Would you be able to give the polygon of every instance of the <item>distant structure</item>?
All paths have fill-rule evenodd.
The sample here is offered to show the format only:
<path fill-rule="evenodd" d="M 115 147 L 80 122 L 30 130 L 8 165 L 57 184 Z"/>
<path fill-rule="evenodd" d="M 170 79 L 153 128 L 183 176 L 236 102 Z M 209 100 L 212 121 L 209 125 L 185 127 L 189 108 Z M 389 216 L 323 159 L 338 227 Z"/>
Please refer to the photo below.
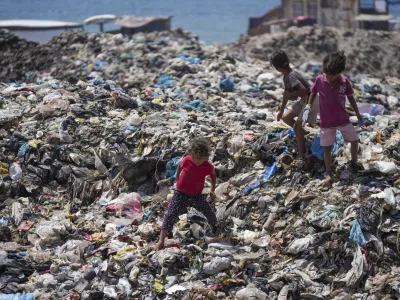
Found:
<path fill-rule="evenodd" d="M 356 28 L 380 30 L 390 30 L 389 21 L 391 17 L 388 13 L 388 8 L 389 4 L 399 4 L 384 0 L 281 0 L 281 5 L 267 12 L 265 15 L 249 19 L 248 36 L 271 32 L 281 31 L 292 25 L 300 26 L 311 25 L 314 23 L 324 26 L 331 26 L 345 28 Z"/>

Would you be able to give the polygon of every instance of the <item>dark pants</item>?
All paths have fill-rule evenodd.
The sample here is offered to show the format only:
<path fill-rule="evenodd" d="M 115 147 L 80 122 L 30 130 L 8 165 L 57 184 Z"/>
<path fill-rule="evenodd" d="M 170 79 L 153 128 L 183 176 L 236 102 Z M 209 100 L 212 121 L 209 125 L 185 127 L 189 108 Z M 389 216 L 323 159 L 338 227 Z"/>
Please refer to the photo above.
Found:
<path fill-rule="evenodd" d="M 192 207 L 201 212 L 205 215 L 210 225 L 215 225 L 217 222 L 216 216 L 211 206 L 206 200 L 206 195 L 198 194 L 193 195 L 189 195 L 179 191 L 175 191 L 173 198 L 168 207 L 167 215 L 166 213 L 162 227 L 163 230 L 172 230 L 174 224 L 179 220 L 179 216 L 188 212 L 187 208 Z"/>

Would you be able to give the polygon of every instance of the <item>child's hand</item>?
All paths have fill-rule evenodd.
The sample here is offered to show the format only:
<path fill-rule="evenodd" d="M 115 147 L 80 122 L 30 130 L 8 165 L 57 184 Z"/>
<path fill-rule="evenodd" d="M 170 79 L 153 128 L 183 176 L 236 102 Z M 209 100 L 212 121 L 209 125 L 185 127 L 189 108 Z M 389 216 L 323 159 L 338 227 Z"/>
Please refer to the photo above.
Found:
<path fill-rule="evenodd" d="M 280 121 L 281 120 L 283 115 L 283 111 L 280 110 L 277 115 L 277 121 Z"/>

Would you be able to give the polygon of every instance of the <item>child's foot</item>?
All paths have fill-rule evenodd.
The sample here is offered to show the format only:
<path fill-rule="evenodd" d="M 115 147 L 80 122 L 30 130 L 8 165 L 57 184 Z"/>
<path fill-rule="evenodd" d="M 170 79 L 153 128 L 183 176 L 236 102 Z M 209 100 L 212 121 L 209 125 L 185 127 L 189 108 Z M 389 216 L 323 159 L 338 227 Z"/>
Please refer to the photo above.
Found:
<path fill-rule="evenodd" d="M 357 173 L 360 169 L 361 171 L 362 167 L 359 163 L 351 161 L 348 164 L 348 169 L 353 173 Z"/>
<path fill-rule="evenodd" d="M 158 251 L 163 249 L 164 247 L 164 243 L 159 243 L 161 242 L 157 243 L 155 247 L 154 246 L 154 251 Z"/>
<path fill-rule="evenodd" d="M 327 174 L 325 179 L 324 181 L 324 185 L 326 188 L 330 188 L 332 186 L 333 182 L 332 176 L 328 174 Z"/>

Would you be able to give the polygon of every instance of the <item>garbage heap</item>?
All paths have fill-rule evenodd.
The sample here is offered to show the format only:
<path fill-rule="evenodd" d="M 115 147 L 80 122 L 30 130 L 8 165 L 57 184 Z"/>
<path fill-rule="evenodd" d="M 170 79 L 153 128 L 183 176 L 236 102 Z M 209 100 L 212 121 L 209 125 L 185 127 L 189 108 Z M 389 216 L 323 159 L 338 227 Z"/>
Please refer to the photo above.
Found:
<path fill-rule="evenodd" d="M 399 230 L 400 184 L 399 177 L 400 155 L 400 79 L 392 77 L 378 79 L 365 76 L 351 77 L 359 107 L 365 118 L 365 126 L 356 128 L 360 139 L 360 158 L 363 168 L 355 175 L 346 167 L 351 153 L 340 134 L 333 150 L 335 182 L 330 190 L 324 187 L 323 149 L 319 145 L 319 127 L 305 126 L 308 162 L 296 160 L 296 142 L 293 130 L 276 119 L 276 108 L 283 92 L 281 77 L 269 68 L 269 63 L 249 59 L 240 52 L 234 57 L 217 47 L 203 47 L 204 53 L 198 51 L 196 38 L 184 42 L 184 56 L 178 47 L 157 71 L 153 65 L 148 73 L 139 69 L 123 76 L 136 78 L 140 85 L 119 85 L 109 77 L 102 78 L 96 65 L 84 67 L 91 71 L 83 77 L 68 73 L 66 81 L 37 79 L 35 83 L 7 83 L 0 88 L 1 183 L 0 188 L 0 299 L 356 299 L 393 299 L 400 295 Z M 166 208 L 173 192 L 175 171 L 192 138 L 207 137 L 214 148 L 210 160 L 214 163 L 218 178 L 216 207 L 219 224 L 216 237 L 207 236 L 207 220 L 193 209 L 180 217 L 163 250 L 153 251 Z M 297 67 L 311 81 L 319 70 L 311 62 Z M 153 36 L 141 34 L 133 38 L 146 37 L 146 46 L 163 45 L 164 39 L 147 40 Z M 349 108 L 352 122 L 357 123 L 354 113 Z M 204 193 L 210 188 L 207 181 Z"/>
<path fill-rule="evenodd" d="M 299 62 L 304 62 L 311 61 L 316 64 L 320 64 L 325 56 L 329 53 L 338 49 L 345 51 L 347 58 L 347 74 L 351 73 L 356 74 L 370 74 L 375 77 L 388 76 L 400 77 L 400 64 L 399 66 L 400 53 L 398 47 L 400 40 L 400 33 L 396 32 L 382 31 L 341 29 L 332 27 L 290 27 L 287 31 L 271 34 L 266 34 L 250 38 L 246 37 L 236 42 L 236 48 L 244 51 L 251 57 L 263 60 L 269 60 L 270 54 L 278 49 L 283 49 L 289 53 L 292 61 Z"/>
<path fill-rule="evenodd" d="M 119 86 L 126 88 L 140 87 L 149 80 L 154 80 L 168 64 L 169 59 L 178 59 L 182 56 L 190 59 L 187 55 L 189 50 L 196 57 L 203 57 L 204 47 L 192 33 L 177 29 L 170 32 L 155 32 L 147 34 L 137 34 L 128 39 L 121 34 L 91 34 L 84 32 L 67 32 L 55 37 L 48 43 L 42 45 L 22 39 L 5 30 L 0 31 L 0 51 L 2 59 L 0 63 L 0 80 L 4 82 L 18 81 L 23 82 L 35 82 L 37 78 L 56 78 L 60 80 L 66 80 L 71 76 L 81 77 L 91 74 L 115 81 Z M 171 66 L 176 72 L 189 73 L 197 71 L 192 66 L 178 65 Z"/>

